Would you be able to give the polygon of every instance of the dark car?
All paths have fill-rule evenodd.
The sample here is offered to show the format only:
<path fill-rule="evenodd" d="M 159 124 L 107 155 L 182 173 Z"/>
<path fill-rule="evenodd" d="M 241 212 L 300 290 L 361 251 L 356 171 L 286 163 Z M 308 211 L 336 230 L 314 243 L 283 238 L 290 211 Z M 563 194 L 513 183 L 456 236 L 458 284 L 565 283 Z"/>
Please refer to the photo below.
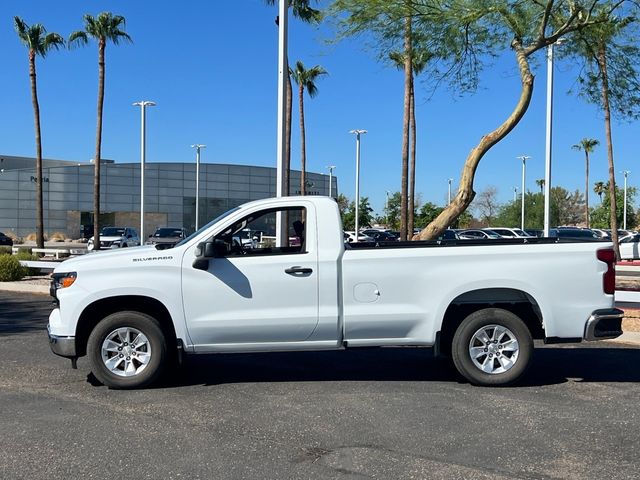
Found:
<path fill-rule="evenodd" d="M 9 237 L 0 232 L 0 246 L 13 246 L 13 240 Z"/>
<path fill-rule="evenodd" d="M 169 248 L 175 246 L 179 242 L 188 236 L 185 228 L 159 227 L 148 239 L 146 243 L 148 245 L 160 245 L 164 248 Z"/>
<path fill-rule="evenodd" d="M 397 241 L 398 237 L 386 231 L 368 230 L 364 231 L 360 231 L 370 237 L 374 240 L 378 242 L 391 241 Z"/>
<path fill-rule="evenodd" d="M 571 239 L 587 241 L 595 240 L 599 240 L 598 235 L 590 229 L 573 227 L 560 227 L 558 228 L 550 229 L 549 237 L 556 237 L 562 239 Z"/>

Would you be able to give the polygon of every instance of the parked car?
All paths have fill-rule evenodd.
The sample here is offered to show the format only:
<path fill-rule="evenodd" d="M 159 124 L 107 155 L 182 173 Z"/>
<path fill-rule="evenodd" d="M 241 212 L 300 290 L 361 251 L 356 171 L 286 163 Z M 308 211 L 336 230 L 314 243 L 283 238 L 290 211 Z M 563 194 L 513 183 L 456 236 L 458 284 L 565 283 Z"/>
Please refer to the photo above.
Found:
<path fill-rule="evenodd" d="M 502 238 L 500 235 L 487 229 L 469 229 L 463 230 L 458 232 L 458 237 L 461 239 L 497 239 Z"/>
<path fill-rule="evenodd" d="M 352 242 L 356 241 L 355 231 L 345 231 L 344 234 L 344 241 L 348 243 L 352 243 Z M 369 236 L 362 233 L 361 232 L 358 236 L 358 242 L 372 242 L 375 240 Z"/>
<path fill-rule="evenodd" d="M 436 239 L 439 240 L 455 240 L 460 238 L 458 232 L 456 232 L 456 230 L 451 229 L 447 229 Z"/>
<path fill-rule="evenodd" d="M 540 229 L 525 229 L 525 232 L 529 235 L 533 237 L 539 237 L 537 238 L 544 237 L 544 230 Z"/>
<path fill-rule="evenodd" d="M 493 233 L 497 233 L 499 235 L 504 238 L 530 238 L 535 237 L 518 228 L 494 227 L 489 228 L 483 228 L 482 230 L 488 231 Z"/>
<path fill-rule="evenodd" d="M 396 236 L 386 231 L 374 230 L 366 230 L 360 232 L 361 236 L 363 234 L 369 237 L 374 241 L 397 241 L 398 239 Z"/>
<path fill-rule="evenodd" d="M 600 240 L 600 237 L 590 229 L 573 227 L 557 227 L 559 228 L 550 229 L 550 237 L 562 238 L 569 239 L 575 239 L 587 241 L 592 240 Z"/>
<path fill-rule="evenodd" d="M 342 227 L 337 203 L 326 196 L 266 198 L 233 208 L 172 249 L 160 252 L 149 246 L 70 259 L 55 267 L 50 291 L 58 304 L 50 314 L 48 327 L 49 345 L 54 353 L 73 359 L 87 355 L 87 364 L 98 381 L 115 388 L 135 388 L 151 384 L 175 360 L 183 354 L 329 350 L 387 346 L 433 347 L 432 352 L 450 356 L 459 373 L 475 385 L 493 386 L 513 383 L 525 373 L 533 356 L 534 338 L 554 343 L 610 339 L 620 336 L 623 311 L 615 308 L 615 256 L 610 243 L 557 243 L 461 242 L 457 245 L 434 242 L 410 242 L 352 243 L 348 249 L 339 237 Z M 234 235 L 248 226 L 274 224 L 277 212 L 305 212 L 306 248 L 264 245 L 248 251 L 236 251 L 231 244 Z M 576 349 L 559 350 L 557 362 L 569 362 Z M 402 365 L 397 371 L 429 368 L 420 356 L 418 365 Z"/>
<path fill-rule="evenodd" d="M 171 246 L 173 246 L 188 236 L 185 228 L 160 227 L 150 236 L 146 242 L 147 245 L 161 245 L 165 248 Z"/>
<path fill-rule="evenodd" d="M 0 232 L 0 246 L 13 246 L 13 240 L 9 237 L 4 234 L 5 233 Z"/>
<path fill-rule="evenodd" d="M 111 249 L 131 247 L 140 245 L 140 239 L 136 230 L 129 227 L 103 227 L 100 234 L 100 249 Z M 89 240 L 86 248 L 90 251 L 95 251 L 94 238 L 93 235 Z"/>
<path fill-rule="evenodd" d="M 640 234 L 632 234 L 620 240 L 619 245 L 621 259 L 626 260 L 631 260 L 640 259 Z"/>

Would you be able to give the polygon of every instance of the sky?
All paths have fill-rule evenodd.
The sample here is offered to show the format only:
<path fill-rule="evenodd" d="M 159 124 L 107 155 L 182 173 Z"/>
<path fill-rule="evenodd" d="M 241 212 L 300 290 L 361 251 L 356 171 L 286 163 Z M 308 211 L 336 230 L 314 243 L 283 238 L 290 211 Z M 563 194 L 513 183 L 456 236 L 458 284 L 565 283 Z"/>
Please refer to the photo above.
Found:
<path fill-rule="evenodd" d="M 82 27 L 82 15 L 109 11 L 126 17 L 126 30 L 134 43 L 107 46 L 102 158 L 123 162 L 138 162 L 140 153 L 140 112 L 134 101 L 153 100 L 158 105 L 147 110 L 147 162 L 195 162 L 194 143 L 206 144 L 202 162 L 276 166 L 277 64 L 278 40 L 274 21 L 278 9 L 260 0 L 191 0 L 187 2 L 111 0 L 1 0 L 0 11 L 0 155 L 36 156 L 27 51 L 13 30 L 13 16 L 21 16 L 28 24 L 43 23 L 48 30 L 66 36 Z M 328 25 L 313 27 L 291 19 L 289 35 L 289 63 L 301 60 L 306 66 L 321 65 L 329 74 L 319 79 L 317 97 L 305 100 L 307 171 L 328 173 L 327 165 L 335 165 L 339 191 L 352 199 L 355 191 L 355 139 L 350 129 L 368 129 L 361 142 L 360 193 L 368 197 L 376 212 L 382 213 L 386 191 L 400 191 L 403 100 L 403 73 L 379 62 L 362 37 L 329 44 L 334 32 Z M 466 156 L 479 140 L 506 119 L 518 99 L 520 83 L 513 57 L 507 53 L 482 73 L 479 91 L 461 97 L 445 85 L 433 94 L 416 79 L 417 154 L 416 189 L 423 201 L 445 204 L 449 177 L 455 191 Z M 95 44 L 51 53 L 45 58 L 36 60 L 44 158 L 89 162 L 95 152 L 97 81 L 97 49 Z M 586 136 L 602 142 L 591 156 L 590 197 L 596 203 L 592 183 L 608 179 L 603 116 L 597 108 L 568 93 L 575 81 L 577 68 L 557 61 L 555 69 L 552 185 L 585 190 L 585 154 L 570 148 Z M 533 71 L 537 78 L 529 111 L 514 131 L 485 155 L 477 171 L 474 187 L 477 193 L 494 185 L 501 203 L 513 200 L 513 187 L 520 189 L 522 164 L 516 157 L 528 154 L 526 190 L 537 191 L 535 180 L 544 178 L 546 85 L 546 64 L 540 60 Z M 639 122 L 613 121 L 613 135 L 617 179 L 622 182 L 621 170 L 630 170 L 629 185 L 635 186 Z M 300 136 L 296 94 L 292 126 L 292 168 L 300 168 Z"/>

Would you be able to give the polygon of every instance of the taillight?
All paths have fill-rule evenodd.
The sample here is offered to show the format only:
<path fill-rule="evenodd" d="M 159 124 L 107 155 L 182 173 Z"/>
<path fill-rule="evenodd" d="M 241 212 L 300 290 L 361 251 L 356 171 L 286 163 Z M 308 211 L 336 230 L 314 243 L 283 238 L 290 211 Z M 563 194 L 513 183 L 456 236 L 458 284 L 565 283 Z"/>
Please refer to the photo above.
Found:
<path fill-rule="evenodd" d="M 613 249 L 601 249 L 596 251 L 597 259 L 607 264 L 607 270 L 603 277 L 603 289 L 605 294 L 614 294 L 615 290 L 615 254 Z"/>

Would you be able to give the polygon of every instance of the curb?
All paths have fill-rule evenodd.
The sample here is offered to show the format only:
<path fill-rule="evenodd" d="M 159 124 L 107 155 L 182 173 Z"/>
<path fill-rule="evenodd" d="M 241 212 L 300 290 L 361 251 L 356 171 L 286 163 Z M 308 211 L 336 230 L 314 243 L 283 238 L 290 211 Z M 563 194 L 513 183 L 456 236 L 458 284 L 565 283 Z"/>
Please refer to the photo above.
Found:
<path fill-rule="evenodd" d="M 5 291 L 21 293 L 31 293 L 38 294 L 49 295 L 49 288 L 48 286 L 29 284 L 21 284 L 18 282 L 0 282 L 0 291 Z"/>

